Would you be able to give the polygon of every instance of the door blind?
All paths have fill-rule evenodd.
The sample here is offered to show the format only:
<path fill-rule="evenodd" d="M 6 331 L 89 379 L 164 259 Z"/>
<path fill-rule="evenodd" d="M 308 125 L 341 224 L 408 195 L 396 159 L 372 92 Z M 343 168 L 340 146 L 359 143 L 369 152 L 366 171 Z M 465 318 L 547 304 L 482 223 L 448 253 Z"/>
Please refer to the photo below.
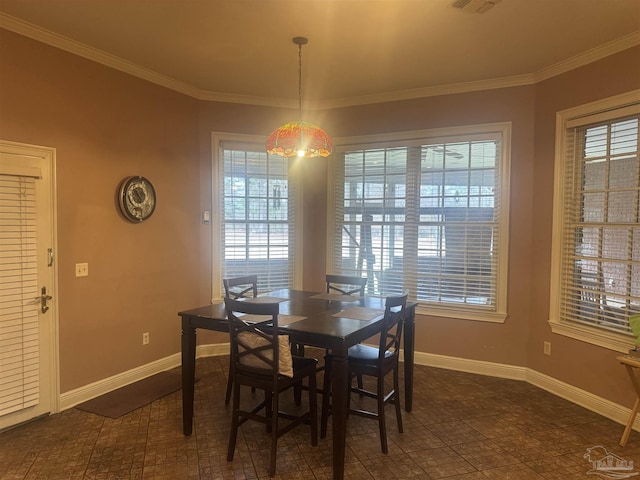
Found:
<path fill-rule="evenodd" d="M 36 251 L 36 208 L 35 179 L 31 177 L 0 174 L 0 416 L 11 413 L 39 404 L 38 304 L 36 300 L 38 293 Z"/>

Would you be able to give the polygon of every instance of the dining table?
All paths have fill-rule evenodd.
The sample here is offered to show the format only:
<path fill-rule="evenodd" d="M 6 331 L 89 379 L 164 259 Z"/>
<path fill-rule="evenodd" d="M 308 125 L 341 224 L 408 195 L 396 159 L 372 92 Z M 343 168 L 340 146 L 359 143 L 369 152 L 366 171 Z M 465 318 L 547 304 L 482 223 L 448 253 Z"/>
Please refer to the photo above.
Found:
<path fill-rule="evenodd" d="M 385 298 L 376 296 L 346 296 L 282 288 L 246 301 L 279 302 L 280 317 L 291 321 L 280 322 L 279 330 L 290 337 L 290 342 L 330 350 L 332 354 L 331 386 L 332 390 L 332 440 L 333 478 L 340 480 L 344 478 L 347 420 L 351 378 L 348 371 L 348 352 L 349 348 L 374 336 L 380 331 L 385 307 Z M 195 374 L 196 366 L 196 329 L 228 332 L 228 323 L 224 303 L 220 302 L 180 312 L 182 330 L 181 349 L 183 432 L 185 436 L 191 435 L 193 427 Z M 406 412 L 412 410 L 414 360 L 415 302 L 408 302 L 405 311 L 403 333 L 404 405 Z"/>

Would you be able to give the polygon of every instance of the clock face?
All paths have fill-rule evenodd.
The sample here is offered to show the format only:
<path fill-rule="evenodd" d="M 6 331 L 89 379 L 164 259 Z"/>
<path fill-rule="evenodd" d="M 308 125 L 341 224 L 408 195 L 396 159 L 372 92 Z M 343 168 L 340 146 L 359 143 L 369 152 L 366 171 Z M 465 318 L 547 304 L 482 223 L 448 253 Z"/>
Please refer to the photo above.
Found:
<path fill-rule="evenodd" d="M 155 209 L 156 202 L 155 191 L 153 186 L 149 180 L 144 177 L 138 176 L 124 178 L 120 185 L 118 196 L 120 209 L 125 218 L 130 221 L 136 223 L 144 221 L 151 216 Z"/>

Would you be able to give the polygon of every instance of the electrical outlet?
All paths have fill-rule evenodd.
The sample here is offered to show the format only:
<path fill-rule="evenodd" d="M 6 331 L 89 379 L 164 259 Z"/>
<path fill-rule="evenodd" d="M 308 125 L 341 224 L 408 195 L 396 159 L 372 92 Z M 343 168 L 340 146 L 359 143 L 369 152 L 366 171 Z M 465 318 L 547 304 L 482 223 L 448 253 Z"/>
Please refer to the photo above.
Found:
<path fill-rule="evenodd" d="M 88 263 L 76 263 L 75 266 L 75 276 L 78 277 L 88 276 Z"/>
<path fill-rule="evenodd" d="M 546 341 L 545 341 L 543 345 L 544 353 L 546 355 L 551 355 L 551 346 L 550 342 Z"/>
<path fill-rule="evenodd" d="M 144 332 L 142 338 L 142 344 L 145 345 L 149 344 L 150 339 L 149 336 L 149 332 Z"/>

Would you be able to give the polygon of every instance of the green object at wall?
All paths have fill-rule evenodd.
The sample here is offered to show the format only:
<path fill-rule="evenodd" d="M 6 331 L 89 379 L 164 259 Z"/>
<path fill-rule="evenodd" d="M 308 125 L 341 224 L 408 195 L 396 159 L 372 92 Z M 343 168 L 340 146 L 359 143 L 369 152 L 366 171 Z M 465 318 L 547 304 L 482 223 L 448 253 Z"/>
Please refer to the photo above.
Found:
<path fill-rule="evenodd" d="M 635 346 L 640 346 L 640 314 L 636 314 L 629 317 L 629 324 L 632 331 L 636 338 Z"/>

